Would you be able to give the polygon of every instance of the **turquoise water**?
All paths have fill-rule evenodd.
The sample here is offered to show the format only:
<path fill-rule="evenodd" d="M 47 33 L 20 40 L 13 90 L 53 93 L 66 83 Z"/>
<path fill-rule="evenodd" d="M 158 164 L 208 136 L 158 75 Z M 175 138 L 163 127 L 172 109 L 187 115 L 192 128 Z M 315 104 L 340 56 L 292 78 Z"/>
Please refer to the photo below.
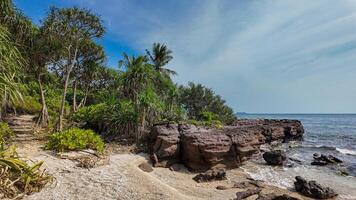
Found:
<path fill-rule="evenodd" d="M 316 180 L 325 185 L 335 188 L 341 195 L 339 198 L 344 199 L 356 199 L 356 114 L 240 114 L 237 118 L 284 119 L 296 119 L 301 121 L 305 129 L 305 133 L 302 141 L 296 142 L 292 144 L 285 144 L 280 147 L 286 151 L 289 157 L 297 158 L 303 162 L 301 164 L 293 163 L 293 166 L 287 167 L 274 167 L 266 166 L 262 159 L 258 158 L 247 165 L 246 170 L 254 177 L 258 179 L 264 180 L 278 186 L 285 187 L 293 187 L 293 180 L 296 175 L 301 175 L 310 179 Z M 310 165 L 314 153 L 331 154 L 343 160 L 343 164 L 339 165 L 323 166 L 314 166 Z M 340 170 L 349 172 L 348 176 L 341 175 Z"/>

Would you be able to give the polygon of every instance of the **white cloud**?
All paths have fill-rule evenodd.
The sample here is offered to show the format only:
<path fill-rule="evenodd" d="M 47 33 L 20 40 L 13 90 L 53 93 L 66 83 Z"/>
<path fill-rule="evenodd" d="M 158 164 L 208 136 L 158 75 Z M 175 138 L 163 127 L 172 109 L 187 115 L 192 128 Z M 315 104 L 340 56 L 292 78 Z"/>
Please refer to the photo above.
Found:
<path fill-rule="evenodd" d="M 111 0 L 105 2 L 92 0 L 88 6 L 101 14 L 107 22 L 109 36 L 123 40 L 139 51 L 149 47 L 154 42 L 165 42 L 174 52 L 175 60 L 168 66 L 177 71 L 180 75 L 175 79 L 182 84 L 190 81 L 201 82 L 213 88 L 227 100 L 237 111 L 260 112 L 356 112 L 356 104 L 352 102 L 356 97 L 356 88 L 349 85 L 356 85 L 356 5 L 355 1 L 347 0 L 334 1 L 318 0 L 243 1 L 219 1 L 215 0 L 205 1 L 130 1 L 126 0 L 118 1 Z"/>

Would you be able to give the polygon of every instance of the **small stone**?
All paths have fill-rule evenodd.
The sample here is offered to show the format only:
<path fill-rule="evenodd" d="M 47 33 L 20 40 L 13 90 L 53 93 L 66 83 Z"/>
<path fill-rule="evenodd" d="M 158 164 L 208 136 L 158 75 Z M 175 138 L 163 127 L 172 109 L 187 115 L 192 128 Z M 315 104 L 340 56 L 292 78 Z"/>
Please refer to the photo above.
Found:
<path fill-rule="evenodd" d="M 153 170 L 152 166 L 146 162 L 141 163 L 138 167 L 143 171 L 146 172 L 152 172 Z"/>
<path fill-rule="evenodd" d="M 216 187 L 217 190 L 225 190 L 230 189 L 228 187 L 224 186 L 220 186 L 222 185 Z"/>
<path fill-rule="evenodd" d="M 174 164 L 172 165 L 168 168 L 172 171 L 179 171 L 183 169 L 185 167 L 181 164 Z"/>
<path fill-rule="evenodd" d="M 314 181 L 308 181 L 303 178 L 299 176 L 295 177 L 296 181 L 294 183 L 296 191 L 304 195 L 312 198 L 321 199 L 325 199 L 332 198 L 338 195 L 334 190 L 328 187 L 324 187 Z"/>

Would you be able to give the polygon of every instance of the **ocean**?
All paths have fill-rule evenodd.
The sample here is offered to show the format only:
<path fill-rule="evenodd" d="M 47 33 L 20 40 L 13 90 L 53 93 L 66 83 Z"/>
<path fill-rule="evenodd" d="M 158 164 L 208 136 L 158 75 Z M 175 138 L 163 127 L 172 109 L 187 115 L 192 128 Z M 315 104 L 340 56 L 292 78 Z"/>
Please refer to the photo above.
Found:
<path fill-rule="evenodd" d="M 296 119 L 301 121 L 305 129 L 305 133 L 302 141 L 293 142 L 281 145 L 279 148 L 285 150 L 288 156 L 303 161 L 300 163 L 291 163 L 291 165 L 280 167 L 267 166 L 261 157 L 257 157 L 246 163 L 243 167 L 246 172 L 250 174 L 253 178 L 265 181 L 273 185 L 285 188 L 293 188 L 294 177 L 299 175 L 310 180 L 315 180 L 322 185 L 328 186 L 334 189 L 340 194 L 338 199 L 351 199 L 356 200 L 356 114 L 240 114 L 237 118 L 270 119 Z M 333 155 L 341 159 L 343 163 L 338 165 L 318 166 L 312 166 L 310 163 L 312 162 L 314 153 Z M 347 175 L 340 172 L 347 172 Z"/>

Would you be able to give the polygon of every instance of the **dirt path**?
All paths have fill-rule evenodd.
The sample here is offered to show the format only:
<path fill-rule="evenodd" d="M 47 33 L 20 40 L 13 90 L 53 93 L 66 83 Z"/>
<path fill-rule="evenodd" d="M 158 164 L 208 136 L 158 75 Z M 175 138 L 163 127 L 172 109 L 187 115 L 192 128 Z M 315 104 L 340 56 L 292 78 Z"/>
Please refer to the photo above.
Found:
<path fill-rule="evenodd" d="M 43 151 L 40 147 L 44 144 L 40 142 L 28 142 L 25 144 L 19 144 L 18 152 L 22 155 L 30 158 L 33 160 L 44 160 L 44 166 L 48 173 L 55 177 L 53 183 L 45 187 L 41 192 L 25 197 L 28 200 L 70 200 L 68 199 L 89 200 L 101 199 L 110 200 L 134 200 L 138 199 L 157 200 L 183 200 L 190 199 L 195 200 L 206 199 L 225 200 L 236 198 L 236 193 L 242 189 L 217 190 L 215 186 L 222 185 L 230 185 L 235 181 L 244 181 L 248 176 L 239 169 L 228 171 L 228 180 L 209 183 L 197 183 L 191 179 L 195 174 L 191 173 L 184 169 L 178 172 L 174 172 L 164 168 L 155 168 L 153 172 L 147 173 L 138 168 L 138 165 L 146 161 L 147 156 L 143 154 L 117 154 L 110 155 L 109 163 L 89 170 L 78 167 L 76 162 L 66 159 L 61 159 L 55 156 L 49 151 Z M 268 193 L 272 192 L 282 193 L 287 192 L 273 187 L 268 187 L 264 190 Z M 256 196 L 249 199 L 254 199 L 258 196 Z M 298 195 L 301 200 L 302 198 Z"/>

